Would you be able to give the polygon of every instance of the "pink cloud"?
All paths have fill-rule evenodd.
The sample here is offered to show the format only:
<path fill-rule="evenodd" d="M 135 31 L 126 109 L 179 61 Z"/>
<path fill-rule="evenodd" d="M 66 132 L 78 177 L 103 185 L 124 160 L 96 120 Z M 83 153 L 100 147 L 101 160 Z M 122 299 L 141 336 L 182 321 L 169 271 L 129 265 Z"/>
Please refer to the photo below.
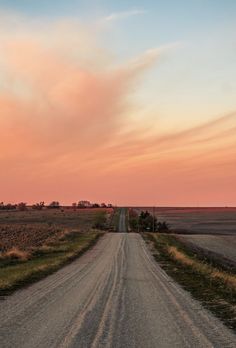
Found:
<path fill-rule="evenodd" d="M 201 191 L 202 202 L 234 200 L 230 187 L 232 174 L 236 172 L 234 161 L 236 149 L 235 136 L 236 118 L 235 113 L 227 114 L 193 128 L 167 133 L 150 127 L 151 119 L 142 128 L 136 124 L 130 125 L 129 112 L 136 113 L 136 108 L 128 100 L 138 82 L 138 78 L 157 61 L 163 50 L 151 50 L 134 60 L 120 66 L 114 66 L 106 49 L 99 48 L 84 28 L 78 31 L 76 40 L 73 26 L 65 21 L 62 26 L 55 23 L 47 26 L 47 31 L 42 33 L 37 27 L 20 26 L 18 19 L 14 19 L 18 24 L 17 36 L 14 30 L 9 30 L 9 23 L 2 26 L 0 36 L 0 48 L 3 53 L 0 63 L 3 73 L 0 89 L 0 141 L 1 151 L 0 158 L 2 170 L 0 174 L 1 200 L 26 201 L 59 199 L 67 203 L 83 196 L 96 200 L 107 200 L 122 203 L 150 204 L 158 197 L 159 203 L 195 202 Z M 207 181 L 211 188 L 207 193 Z M 212 194 L 214 184 L 216 194 Z M 191 186 L 196 184 L 196 190 Z"/>

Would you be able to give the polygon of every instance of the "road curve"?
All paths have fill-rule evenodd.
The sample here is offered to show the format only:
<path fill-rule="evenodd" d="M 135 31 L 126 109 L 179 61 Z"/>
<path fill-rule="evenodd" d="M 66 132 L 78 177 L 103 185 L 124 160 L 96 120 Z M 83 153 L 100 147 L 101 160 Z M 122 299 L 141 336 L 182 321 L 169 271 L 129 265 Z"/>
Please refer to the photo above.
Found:
<path fill-rule="evenodd" d="M 215 318 L 205 310 L 163 272 L 153 259 L 140 235 L 132 233 L 111 233 L 105 235 L 94 248 L 89 251 L 76 261 L 43 280 L 27 288 L 17 292 L 0 302 L 0 348 L 60 348 L 71 347 L 92 348 L 99 347 L 126 348 L 139 347 L 144 348 L 161 347 L 200 347 L 204 348 L 213 347 L 236 347 L 236 336 L 227 329 Z"/>

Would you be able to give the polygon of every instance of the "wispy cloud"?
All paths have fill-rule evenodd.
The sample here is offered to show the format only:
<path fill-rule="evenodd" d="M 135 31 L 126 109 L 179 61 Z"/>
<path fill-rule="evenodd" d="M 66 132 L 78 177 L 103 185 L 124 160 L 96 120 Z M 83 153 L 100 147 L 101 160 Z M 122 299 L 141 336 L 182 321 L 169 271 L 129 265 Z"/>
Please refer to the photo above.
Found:
<path fill-rule="evenodd" d="M 153 118 L 147 117 L 141 127 L 127 116 L 131 113 L 136 114 L 140 112 L 139 107 L 131 102 L 133 90 L 139 86 L 138 77 L 152 67 L 165 52 L 179 44 L 169 45 L 147 51 L 134 59 L 114 68 L 113 63 L 107 64 L 107 49 L 101 48 L 94 36 L 86 28 L 76 27 L 66 20 L 62 23 L 50 23 L 42 34 L 41 22 L 38 30 L 36 24 L 33 28 L 19 17 L 14 19 L 17 26 L 17 36 L 11 24 L 13 19 L 6 19 L 0 30 L 0 49 L 1 53 L 0 68 L 2 74 L 0 84 L 0 154 L 1 167 L 0 180 L 1 199 L 12 200 L 24 199 L 28 201 L 36 199 L 42 200 L 55 199 L 55 195 L 69 203 L 76 195 L 122 201 L 122 194 L 133 197 L 144 204 L 143 197 L 149 199 L 156 193 L 160 198 L 165 197 L 182 197 L 184 186 L 186 198 L 200 178 L 203 189 L 207 179 L 209 186 L 218 180 L 218 184 L 213 188 L 222 198 L 227 188 L 231 194 L 231 176 L 235 180 L 235 169 L 236 143 L 235 138 L 236 114 L 233 112 L 191 128 L 179 127 L 177 131 L 168 132 L 152 126 Z M 109 15 L 108 20 L 140 14 L 140 10 Z M 216 168 L 213 181 L 209 179 L 209 172 Z M 222 177 L 227 177 L 229 184 L 221 185 Z M 113 192 L 113 196 L 105 196 L 106 192 Z M 184 185 L 191 181 L 191 186 Z"/>
<path fill-rule="evenodd" d="M 69 25 L 63 24 L 63 37 L 61 33 L 62 27 L 55 22 L 47 27 L 47 35 L 43 36 L 40 30 L 22 27 L 19 19 L 17 37 L 9 28 L 8 22 L 1 28 L 0 39 L 0 49 L 4 53 L 1 58 L 0 66 L 4 72 L 4 88 L 0 89 L 0 146 L 5 149 L 0 158 L 10 172 L 21 157 L 20 165 L 24 173 L 31 169 L 32 161 L 34 166 L 40 163 L 41 171 L 44 166 L 46 172 L 52 172 L 52 164 L 64 163 L 69 157 L 75 171 L 78 163 L 80 168 L 84 167 L 84 159 L 92 154 L 89 152 L 100 149 L 120 131 L 120 120 L 128 105 L 126 98 L 130 93 L 130 87 L 139 74 L 150 67 L 158 57 L 157 53 L 148 53 L 136 58 L 135 63 L 129 62 L 115 68 L 106 64 L 96 69 L 97 60 L 104 56 L 104 62 L 107 54 L 105 49 L 96 49 L 96 45 L 88 45 L 89 33 L 84 34 L 84 29 L 76 32 L 77 45 L 74 36 L 74 28 Z M 91 58 L 86 64 L 84 49 L 87 57 Z M 79 48 L 75 53 L 75 46 Z M 11 144 L 5 148 L 6 143 Z"/>
<path fill-rule="evenodd" d="M 130 11 L 115 12 L 110 14 L 104 18 L 106 22 L 107 21 L 113 21 L 125 19 L 129 17 L 140 15 L 146 14 L 148 12 L 144 10 L 128 10 Z"/>

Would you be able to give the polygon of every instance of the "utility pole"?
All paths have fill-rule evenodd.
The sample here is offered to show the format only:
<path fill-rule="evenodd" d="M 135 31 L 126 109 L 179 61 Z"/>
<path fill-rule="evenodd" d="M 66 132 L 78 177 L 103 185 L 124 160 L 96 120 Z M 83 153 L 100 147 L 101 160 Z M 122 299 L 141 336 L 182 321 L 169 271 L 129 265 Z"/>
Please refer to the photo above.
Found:
<path fill-rule="evenodd" d="M 138 229 L 138 234 L 140 232 L 139 219 L 139 213 L 138 216 L 137 221 L 138 227 L 137 225 Z"/>
<path fill-rule="evenodd" d="M 153 232 L 155 232 L 155 208 L 153 205 Z"/>

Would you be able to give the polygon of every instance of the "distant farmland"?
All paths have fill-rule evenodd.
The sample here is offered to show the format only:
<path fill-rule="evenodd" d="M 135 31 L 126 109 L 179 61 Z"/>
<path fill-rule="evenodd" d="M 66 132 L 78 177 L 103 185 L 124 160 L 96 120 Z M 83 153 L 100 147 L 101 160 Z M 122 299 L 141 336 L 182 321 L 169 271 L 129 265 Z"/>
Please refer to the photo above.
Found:
<path fill-rule="evenodd" d="M 165 221 L 170 225 L 171 231 L 178 234 L 178 239 L 197 252 L 214 260 L 231 267 L 236 267 L 236 208 L 154 208 L 155 215 L 159 221 Z M 134 208 L 139 212 L 142 210 L 147 210 L 151 213 L 153 213 L 153 208 L 144 208 Z"/>
<path fill-rule="evenodd" d="M 78 209 L 75 210 L 71 208 L 64 208 L 60 209 L 45 209 L 41 211 L 28 209 L 27 211 L 0 211 L 0 252 L 8 250 L 14 247 L 16 247 L 22 250 L 28 250 L 32 248 L 39 247 L 48 242 L 51 242 L 59 238 L 64 234 L 73 231 L 77 231 L 81 233 L 85 233 L 90 231 L 96 221 L 97 217 L 101 214 L 106 214 L 108 218 L 112 213 L 114 209 L 108 208 Z"/>
<path fill-rule="evenodd" d="M 99 239 L 110 226 L 111 220 L 113 216 L 113 209 L 110 208 L 76 209 L 62 207 L 58 209 L 43 209 L 39 211 L 29 208 L 24 211 L 0 211 L 0 294 L 7 294 L 27 284 L 40 279 L 54 272 L 66 264 L 70 262 L 87 250 Z"/>
<path fill-rule="evenodd" d="M 164 208 L 156 207 L 155 210 L 155 214 L 158 220 L 164 221 L 163 220 L 167 221 L 175 232 L 191 234 L 203 234 L 236 235 L 236 208 Z M 144 208 L 135 208 L 136 210 L 140 211 L 146 209 L 152 213 L 154 209 L 142 207 Z"/>

